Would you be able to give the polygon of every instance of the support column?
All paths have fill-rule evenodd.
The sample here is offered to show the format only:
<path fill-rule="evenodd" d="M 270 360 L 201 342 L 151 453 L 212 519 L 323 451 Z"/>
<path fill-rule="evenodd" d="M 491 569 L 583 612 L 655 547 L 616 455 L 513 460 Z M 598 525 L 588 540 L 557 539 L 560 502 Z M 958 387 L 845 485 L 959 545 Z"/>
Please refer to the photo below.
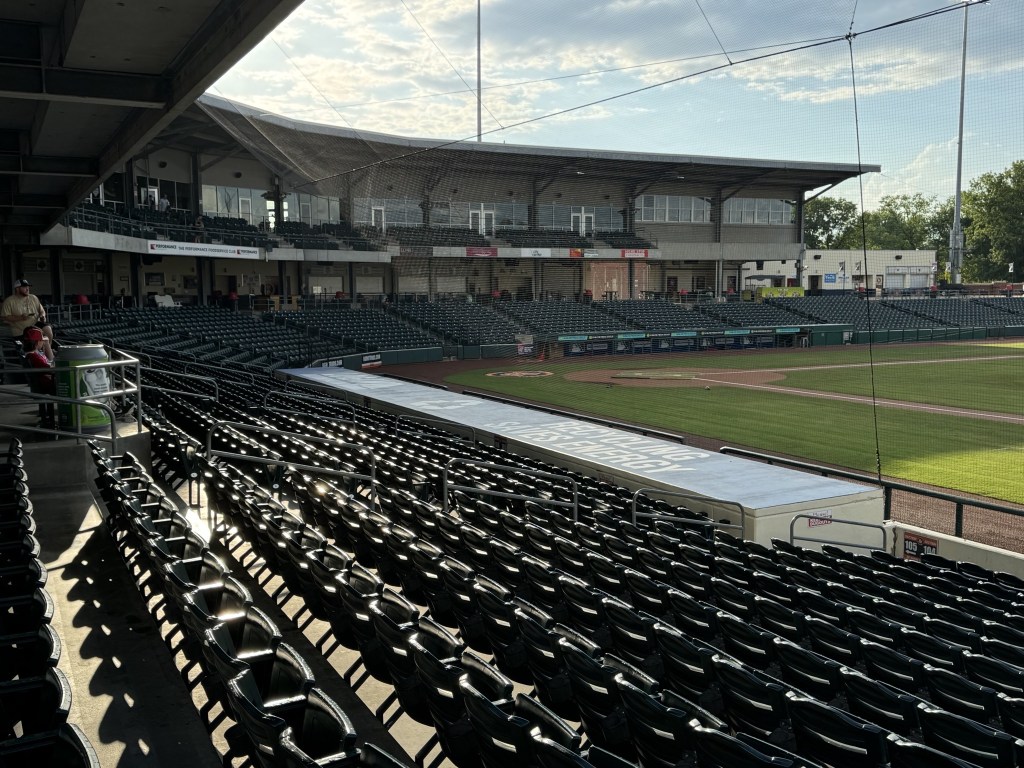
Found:
<path fill-rule="evenodd" d="M 197 219 L 202 210 L 201 169 L 201 159 L 198 152 L 193 152 L 190 156 L 190 194 L 192 201 L 190 213 L 192 219 L 187 223 L 190 225 Z"/>
<path fill-rule="evenodd" d="M 51 303 L 59 305 L 63 303 L 64 292 L 62 263 L 63 249 L 54 247 L 49 249 L 50 282 L 51 294 Z"/>
<path fill-rule="evenodd" d="M 208 296 L 211 291 L 208 289 L 206 276 L 204 276 L 204 263 L 206 259 L 202 257 L 195 257 L 194 262 L 194 266 L 196 277 L 196 292 L 197 290 L 196 302 L 197 306 L 205 306 L 208 300 Z"/>
<path fill-rule="evenodd" d="M 129 253 L 129 260 L 130 269 L 129 278 L 129 292 L 135 300 L 137 306 L 144 306 L 144 297 L 142 294 L 140 283 L 141 255 L 136 253 Z"/>

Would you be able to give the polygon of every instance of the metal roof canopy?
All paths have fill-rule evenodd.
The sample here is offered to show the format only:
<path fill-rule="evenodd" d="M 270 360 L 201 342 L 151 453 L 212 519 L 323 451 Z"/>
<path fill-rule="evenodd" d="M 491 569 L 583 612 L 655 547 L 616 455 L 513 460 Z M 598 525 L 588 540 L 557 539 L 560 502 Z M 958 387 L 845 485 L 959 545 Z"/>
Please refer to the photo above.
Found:
<path fill-rule="evenodd" d="M 725 198 L 742 191 L 748 193 L 789 191 L 794 199 L 806 191 L 831 186 L 863 173 L 881 171 L 880 166 L 598 150 L 486 143 L 468 139 L 451 141 L 403 137 L 295 120 L 207 94 L 198 100 L 197 107 L 294 188 L 326 195 L 341 187 L 347 177 L 358 177 L 379 164 L 397 173 L 437 179 L 439 168 L 451 168 L 461 175 L 545 180 L 559 178 L 581 182 L 617 182 L 640 194 L 660 182 L 670 184 L 684 194 L 689 190 L 721 190 Z"/>
<path fill-rule="evenodd" d="M 141 149 L 302 2 L 297 0 L 169 0 L 163 4 L 143 2 L 72 2 L 68 0 L 36 0 L 32 2 L 4 2 L 0 8 L 0 204 L 0 223 L 6 243 L 33 243 L 68 210 Z"/>

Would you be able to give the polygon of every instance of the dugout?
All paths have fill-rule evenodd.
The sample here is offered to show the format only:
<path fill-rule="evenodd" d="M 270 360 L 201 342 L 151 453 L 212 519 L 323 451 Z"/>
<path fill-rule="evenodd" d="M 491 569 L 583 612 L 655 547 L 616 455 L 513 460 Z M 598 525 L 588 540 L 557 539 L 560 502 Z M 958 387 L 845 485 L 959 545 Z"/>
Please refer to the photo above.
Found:
<path fill-rule="evenodd" d="M 846 324 L 822 325 L 809 327 L 801 330 L 801 336 L 807 338 L 809 346 L 832 346 L 852 343 L 855 338 L 855 329 L 853 325 Z"/>

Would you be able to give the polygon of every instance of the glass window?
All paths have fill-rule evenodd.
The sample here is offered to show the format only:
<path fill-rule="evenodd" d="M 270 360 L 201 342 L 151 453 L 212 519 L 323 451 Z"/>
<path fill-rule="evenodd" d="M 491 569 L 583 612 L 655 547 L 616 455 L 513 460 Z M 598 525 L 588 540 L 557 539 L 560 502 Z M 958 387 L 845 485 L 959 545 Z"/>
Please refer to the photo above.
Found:
<path fill-rule="evenodd" d="M 438 226 L 445 227 L 450 226 L 451 220 L 451 204 L 447 201 L 433 201 L 431 205 L 431 221 L 433 226 Z"/>
<path fill-rule="evenodd" d="M 793 223 L 793 204 L 788 201 L 772 199 L 736 198 L 725 201 L 723 205 L 723 215 L 726 223 L 735 224 L 742 224 L 783 225 Z"/>
<path fill-rule="evenodd" d="M 494 205 L 495 219 L 495 225 L 499 227 L 510 227 L 514 225 L 514 204 L 510 202 L 506 203 L 497 203 Z"/>
<path fill-rule="evenodd" d="M 191 185 L 186 182 L 179 182 L 175 184 L 175 193 L 173 198 L 171 198 L 172 206 L 181 210 L 192 210 Z"/>
<path fill-rule="evenodd" d="M 299 213 L 299 196 L 295 193 L 289 193 L 283 197 L 282 213 L 281 218 L 282 221 L 290 221 L 295 219 Z"/>
<path fill-rule="evenodd" d="M 769 224 L 769 213 L 771 201 L 764 199 L 757 199 L 755 202 L 756 206 L 755 219 L 756 223 L 761 224 Z"/>
<path fill-rule="evenodd" d="M 552 206 L 553 212 L 552 229 L 561 230 L 567 230 L 571 229 L 571 206 L 556 204 Z"/>
<path fill-rule="evenodd" d="M 218 204 L 217 211 L 219 215 L 230 217 L 238 217 L 238 189 L 234 187 L 218 187 L 217 192 Z"/>
<path fill-rule="evenodd" d="M 314 211 L 313 215 L 316 223 L 319 224 L 326 222 L 330 219 L 329 202 L 327 198 L 321 197 L 316 197 Z"/>
<path fill-rule="evenodd" d="M 202 209 L 204 213 L 212 215 L 216 213 L 218 208 L 217 188 L 211 185 L 202 185 Z"/>
<path fill-rule="evenodd" d="M 470 205 L 466 202 L 453 202 L 450 204 L 451 216 L 451 221 L 450 226 L 454 227 L 465 228 L 469 227 L 470 221 L 469 217 Z"/>

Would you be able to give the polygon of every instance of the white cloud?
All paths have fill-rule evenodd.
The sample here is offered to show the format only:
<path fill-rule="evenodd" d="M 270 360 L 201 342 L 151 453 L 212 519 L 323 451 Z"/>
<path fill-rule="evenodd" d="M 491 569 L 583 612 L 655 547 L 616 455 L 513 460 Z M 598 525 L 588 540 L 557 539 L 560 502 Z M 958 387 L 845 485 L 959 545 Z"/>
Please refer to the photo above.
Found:
<path fill-rule="evenodd" d="M 962 10 L 877 32 L 861 32 L 935 9 L 934 0 L 857 0 L 813 5 L 804 0 L 700 0 L 618 0 L 584 3 L 574 0 L 483 0 L 483 99 L 494 118 L 484 113 L 484 130 L 555 114 L 552 118 L 489 135 L 487 140 L 708 154 L 851 162 L 857 155 L 849 49 L 845 41 L 782 53 L 799 42 L 844 36 L 853 22 L 853 44 L 861 149 L 865 163 L 882 163 L 884 176 L 870 183 L 876 187 L 946 188 L 948 141 L 956 126 L 950 120 L 957 98 Z M 216 93 L 290 116 L 402 135 L 447 138 L 476 134 L 476 4 L 469 0 L 308 0 L 216 86 Z M 1006 0 L 971 9 L 970 71 L 975 94 L 973 131 L 986 148 L 973 162 L 979 170 L 998 169 L 1024 155 L 1022 135 L 1003 128 L 1020 122 L 1024 91 L 1005 84 L 1020 81 L 1024 57 L 1017 35 L 1024 26 L 1024 5 Z M 644 88 L 639 94 L 571 111 L 565 110 Z M 727 61 L 722 46 L 736 66 L 698 75 Z"/>

